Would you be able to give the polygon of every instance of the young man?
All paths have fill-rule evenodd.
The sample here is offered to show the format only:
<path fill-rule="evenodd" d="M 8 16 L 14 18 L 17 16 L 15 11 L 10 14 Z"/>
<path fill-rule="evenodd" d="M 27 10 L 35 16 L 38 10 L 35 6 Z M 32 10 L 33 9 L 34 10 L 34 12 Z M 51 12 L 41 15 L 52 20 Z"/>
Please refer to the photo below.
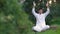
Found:
<path fill-rule="evenodd" d="M 44 14 L 43 11 L 42 7 L 39 11 L 38 9 L 38 13 L 35 12 L 35 7 L 36 5 L 34 1 L 33 3 L 33 7 L 32 12 L 36 19 L 36 27 L 35 25 L 32 29 L 39 32 L 43 31 L 50 28 L 50 26 L 48 25 L 46 25 L 45 19 L 48 14 L 50 13 L 50 9 L 49 8 L 48 3 L 46 4 L 47 10 Z"/>

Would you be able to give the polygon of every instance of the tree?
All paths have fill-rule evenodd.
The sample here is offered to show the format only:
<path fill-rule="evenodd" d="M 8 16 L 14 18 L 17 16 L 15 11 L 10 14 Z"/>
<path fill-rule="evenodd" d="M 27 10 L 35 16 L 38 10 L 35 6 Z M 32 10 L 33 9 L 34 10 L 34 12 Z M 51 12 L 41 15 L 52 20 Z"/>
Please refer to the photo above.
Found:
<path fill-rule="evenodd" d="M 19 20 L 20 22 L 20 11 L 22 11 L 22 7 L 18 1 L 19 0 L 0 0 L 0 25 L 1 23 L 0 27 L 1 29 L 0 30 L 0 34 L 20 34 L 20 28 L 19 23 L 21 23 L 17 21 Z"/>

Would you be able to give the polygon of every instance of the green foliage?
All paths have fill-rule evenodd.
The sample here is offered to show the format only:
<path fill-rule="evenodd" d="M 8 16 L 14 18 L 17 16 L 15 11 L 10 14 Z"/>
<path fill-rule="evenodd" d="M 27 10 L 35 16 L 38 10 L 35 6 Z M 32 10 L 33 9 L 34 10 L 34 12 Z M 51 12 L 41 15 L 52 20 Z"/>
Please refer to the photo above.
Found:
<path fill-rule="evenodd" d="M 18 0 L 0 0 L 0 34 L 35 34 L 35 32 L 32 31 L 32 26 L 35 25 L 35 19 L 34 16 L 32 15 L 31 10 L 32 9 L 32 2 L 35 1 L 38 4 L 39 2 L 37 0 L 26 0 L 25 4 L 22 4 L 18 2 Z M 57 18 L 56 16 L 58 16 L 60 13 L 59 12 L 60 10 L 57 10 L 57 9 L 60 9 L 58 7 L 60 7 L 60 5 L 59 4 L 57 4 L 57 8 L 56 9 L 57 12 L 56 12 L 56 15 L 55 14 L 53 14 L 54 12 L 52 12 L 53 10 L 50 11 L 52 12 L 47 18 L 47 20 L 50 24 L 60 24 L 59 22 L 60 22 L 60 18 Z M 53 34 L 57 34 L 58 33 L 59 34 L 60 33 L 60 29 L 57 29 L 57 32 L 54 31 L 52 30 L 49 30 L 45 32 L 42 32 L 37 34 L 47 34 L 48 33 L 49 34 L 53 33 Z M 40 5 L 38 5 L 36 6 L 36 10 Z M 52 17 L 55 17 L 55 18 L 51 19 Z M 52 6 L 52 9 L 53 9 L 53 6 Z M 26 10 L 24 11 L 24 9 Z M 46 1 L 43 1 L 46 2 Z M 52 20 L 50 21 L 50 20 Z M 56 22 L 58 22 L 56 23 Z M 44 4 L 43 4 L 44 5 Z M 24 5 L 24 6 L 23 6 Z M 52 14 L 52 15 L 51 14 Z M 53 16 L 54 15 L 54 16 Z M 52 16 L 52 17 L 51 17 Z M 49 19 L 48 19 L 49 18 Z M 56 18 L 56 19 L 55 18 Z"/>
<path fill-rule="evenodd" d="M 0 9 L 0 34 L 20 34 L 19 30 L 20 30 L 18 25 L 20 25 L 17 23 L 21 23 L 16 21 L 19 19 L 20 19 L 20 11 L 22 11 L 21 8 L 22 10 L 21 6 L 22 7 L 18 1 L 19 0 L 1 0 L 0 6 L 1 4 Z M 3 6 L 2 7 L 2 5 L 3 5 Z"/>

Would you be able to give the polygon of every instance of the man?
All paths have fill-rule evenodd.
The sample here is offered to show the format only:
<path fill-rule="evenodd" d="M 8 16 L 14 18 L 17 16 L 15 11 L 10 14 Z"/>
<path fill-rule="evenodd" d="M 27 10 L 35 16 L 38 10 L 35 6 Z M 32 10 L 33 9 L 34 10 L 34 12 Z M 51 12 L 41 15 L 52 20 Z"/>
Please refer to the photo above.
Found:
<path fill-rule="evenodd" d="M 48 24 L 47 26 L 45 20 L 46 16 L 50 13 L 49 5 L 48 7 L 48 1 L 46 4 L 47 10 L 44 14 L 43 11 L 43 9 L 42 8 L 38 10 L 38 13 L 35 12 L 35 7 L 36 5 L 34 1 L 33 3 L 33 7 L 32 12 L 36 19 L 36 27 L 35 25 L 32 29 L 36 31 L 40 32 L 44 30 L 51 28 L 50 27 Z"/>

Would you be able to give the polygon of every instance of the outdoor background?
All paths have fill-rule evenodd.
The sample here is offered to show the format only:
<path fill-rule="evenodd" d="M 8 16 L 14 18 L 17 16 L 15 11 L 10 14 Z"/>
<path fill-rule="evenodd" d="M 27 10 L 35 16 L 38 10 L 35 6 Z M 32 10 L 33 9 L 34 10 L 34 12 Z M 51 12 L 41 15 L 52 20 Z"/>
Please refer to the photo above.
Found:
<path fill-rule="evenodd" d="M 47 30 L 44 32 L 37 32 L 37 34 L 60 34 L 60 0 L 4 0 L 0 0 L 0 34 L 36 34 L 34 33 L 36 32 L 32 31 L 32 28 L 35 24 L 35 20 L 36 21 L 34 16 L 33 16 L 31 12 L 33 4 L 33 1 L 35 1 L 36 5 L 37 3 L 36 10 L 37 12 L 38 8 L 42 7 L 42 9 L 43 7 L 45 12 L 46 10 L 46 6 L 45 5 L 47 1 L 49 1 L 50 5 L 49 3 L 50 9 L 51 10 L 50 13 L 46 18 L 46 23 L 53 26 L 57 26 L 57 28 Z"/>

